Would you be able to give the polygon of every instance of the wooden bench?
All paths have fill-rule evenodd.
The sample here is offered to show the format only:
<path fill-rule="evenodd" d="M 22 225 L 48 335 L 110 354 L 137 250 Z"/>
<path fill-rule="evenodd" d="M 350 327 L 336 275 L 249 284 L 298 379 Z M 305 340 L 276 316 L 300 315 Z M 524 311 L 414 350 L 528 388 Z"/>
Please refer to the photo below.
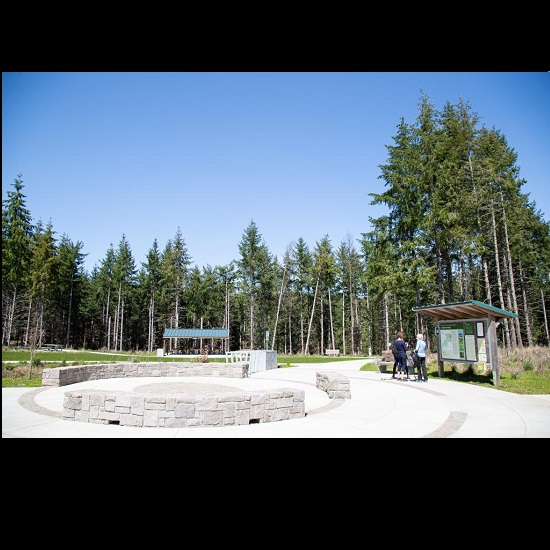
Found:
<path fill-rule="evenodd" d="M 387 367 L 391 367 L 393 371 L 394 359 L 393 355 L 391 350 L 386 350 L 382 352 L 382 353 L 380 358 L 377 363 L 379 373 L 383 373 L 387 371 Z"/>
<path fill-rule="evenodd" d="M 63 351 L 63 346 L 62 346 L 58 344 L 45 344 L 37 348 L 37 351 Z"/>
<path fill-rule="evenodd" d="M 338 357 L 340 354 L 340 353 L 339 349 L 326 349 L 325 351 L 325 355 L 330 356 L 334 356 Z"/>

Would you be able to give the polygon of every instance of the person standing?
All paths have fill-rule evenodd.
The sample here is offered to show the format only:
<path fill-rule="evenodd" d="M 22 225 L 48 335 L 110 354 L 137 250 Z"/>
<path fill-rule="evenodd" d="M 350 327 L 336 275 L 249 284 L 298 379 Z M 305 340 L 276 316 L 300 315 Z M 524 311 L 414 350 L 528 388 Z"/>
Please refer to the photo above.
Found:
<path fill-rule="evenodd" d="M 389 342 L 389 347 L 390 345 L 392 353 L 394 360 L 394 362 L 392 374 L 392 379 L 396 379 L 396 374 L 399 363 L 399 361 L 397 355 L 397 351 L 396 351 L 394 343 Z"/>
<path fill-rule="evenodd" d="M 407 343 L 403 339 L 403 332 L 398 330 L 397 337 L 392 348 L 395 352 L 398 362 L 398 379 L 403 380 L 408 380 L 409 378 L 407 371 L 407 353 L 408 347 Z"/>
<path fill-rule="evenodd" d="M 419 365 L 417 371 L 417 382 L 428 382 L 428 378 L 426 364 L 426 343 L 423 338 L 423 334 L 417 334 L 417 343 L 414 351 L 416 352 L 419 358 Z"/>

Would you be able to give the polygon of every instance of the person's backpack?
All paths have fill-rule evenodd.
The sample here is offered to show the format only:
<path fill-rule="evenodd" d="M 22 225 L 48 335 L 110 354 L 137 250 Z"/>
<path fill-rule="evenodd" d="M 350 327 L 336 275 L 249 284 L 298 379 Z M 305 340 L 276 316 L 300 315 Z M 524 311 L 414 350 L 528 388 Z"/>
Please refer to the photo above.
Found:
<path fill-rule="evenodd" d="M 395 345 L 395 342 L 391 347 L 392 354 L 395 360 L 397 360 L 397 353 Z"/>

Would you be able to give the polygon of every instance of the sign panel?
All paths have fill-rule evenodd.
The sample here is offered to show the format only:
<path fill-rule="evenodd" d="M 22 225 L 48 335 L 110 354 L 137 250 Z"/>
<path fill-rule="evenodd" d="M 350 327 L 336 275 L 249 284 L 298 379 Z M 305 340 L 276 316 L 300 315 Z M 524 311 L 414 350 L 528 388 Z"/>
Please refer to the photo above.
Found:
<path fill-rule="evenodd" d="M 479 321 L 476 323 L 477 331 L 477 337 L 480 338 L 484 338 L 485 336 L 484 325 L 483 321 Z"/>
<path fill-rule="evenodd" d="M 447 321 L 439 321 L 437 329 L 441 335 L 439 340 L 441 349 L 439 356 L 441 360 L 462 362 L 467 363 L 487 363 L 487 348 L 484 322 L 477 320 L 465 320 Z"/>
<path fill-rule="evenodd" d="M 464 324 L 465 344 L 465 348 L 466 360 L 475 362 L 477 361 L 476 346 L 475 326 L 473 322 L 466 321 Z"/>
<path fill-rule="evenodd" d="M 440 339 L 441 345 L 441 359 L 451 361 L 464 361 L 466 357 L 465 348 L 465 339 L 464 322 L 441 322 L 439 326 L 440 326 L 441 335 Z"/>
<path fill-rule="evenodd" d="M 486 342 L 485 338 L 480 338 L 478 339 L 479 347 L 479 353 L 478 360 L 479 358 L 479 363 L 487 363 L 487 355 Z"/>

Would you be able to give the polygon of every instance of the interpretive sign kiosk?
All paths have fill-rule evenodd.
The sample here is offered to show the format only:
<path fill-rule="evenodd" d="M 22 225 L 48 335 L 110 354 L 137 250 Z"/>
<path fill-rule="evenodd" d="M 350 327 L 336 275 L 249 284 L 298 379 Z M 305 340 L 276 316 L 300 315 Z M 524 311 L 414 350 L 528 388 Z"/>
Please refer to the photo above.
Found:
<path fill-rule="evenodd" d="M 432 317 L 437 320 L 436 333 L 438 344 L 438 375 L 443 378 L 444 368 L 444 362 L 482 363 L 486 366 L 491 366 L 493 373 L 493 382 L 496 387 L 500 384 L 500 370 L 498 358 L 498 344 L 496 330 L 501 318 L 517 318 L 517 314 L 477 301 L 473 300 L 466 302 L 454 303 L 420 307 L 416 307 L 412 310 Z"/>

